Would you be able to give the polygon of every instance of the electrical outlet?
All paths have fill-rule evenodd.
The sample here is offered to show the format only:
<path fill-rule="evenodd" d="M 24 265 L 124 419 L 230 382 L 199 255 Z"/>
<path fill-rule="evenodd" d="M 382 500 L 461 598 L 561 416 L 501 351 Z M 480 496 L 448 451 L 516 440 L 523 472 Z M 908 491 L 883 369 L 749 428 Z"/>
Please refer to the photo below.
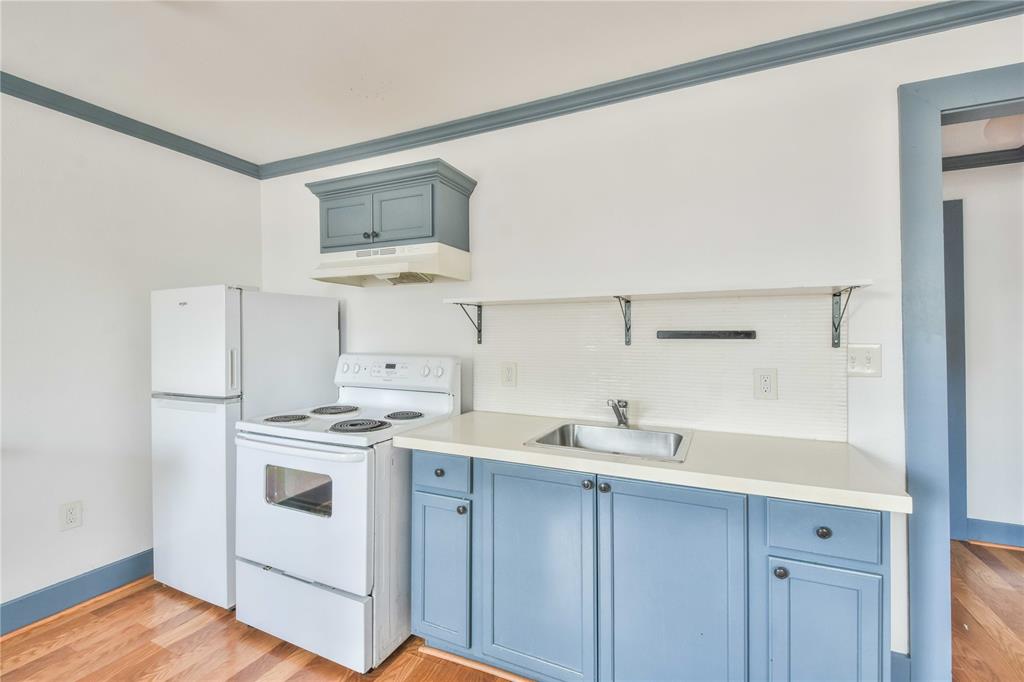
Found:
<path fill-rule="evenodd" d="M 881 377 L 882 373 L 882 356 L 880 344 L 848 344 L 848 376 Z"/>
<path fill-rule="evenodd" d="M 502 387 L 513 388 L 517 386 L 517 364 L 512 362 L 503 362 L 500 366 L 500 384 Z"/>
<path fill-rule="evenodd" d="M 80 527 L 83 523 L 83 505 L 81 501 L 75 501 L 60 505 L 60 530 L 68 530 L 73 528 Z"/>
<path fill-rule="evenodd" d="M 778 382 L 777 369 L 754 369 L 754 399 L 778 400 Z"/>

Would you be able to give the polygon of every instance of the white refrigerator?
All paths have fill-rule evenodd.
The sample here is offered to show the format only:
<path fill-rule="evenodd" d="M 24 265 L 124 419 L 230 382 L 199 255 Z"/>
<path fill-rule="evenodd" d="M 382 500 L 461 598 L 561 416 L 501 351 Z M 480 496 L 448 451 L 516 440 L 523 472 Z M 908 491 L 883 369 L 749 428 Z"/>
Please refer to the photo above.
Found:
<path fill-rule="evenodd" d="M 334 403 L 338 391 L 332 379 L 339 352 L 339 312 L 338 299 L 266 293 L 220 285 L 153 291 L 151 297 L 151 389 L 154 576 L 157 581 L 227 609 L 235 604 L 234 554 L 235 466 L 234 430 L 237 420 L 319 402 Z"/>

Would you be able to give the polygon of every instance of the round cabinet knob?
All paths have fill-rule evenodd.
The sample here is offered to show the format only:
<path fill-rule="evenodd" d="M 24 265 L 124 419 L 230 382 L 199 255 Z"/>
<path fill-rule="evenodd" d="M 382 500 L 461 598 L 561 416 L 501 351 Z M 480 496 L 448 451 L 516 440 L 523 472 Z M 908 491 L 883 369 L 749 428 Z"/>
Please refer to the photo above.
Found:
<path fill-rule="evenodd" d="M 379 237 L 380 235 L 378 232 L 374 231 L 370 233 L 372 237 L 375 238 Z"/>
<path fill-rule="evenodd" d="M 440 366 L 435 369 L 435 376 L 439 378 L 443 376 L 445 372 L 444 368 Z"/>
<path fill-rule="evenodd" d="M 827 540 L 833 536 L 833 531 L 828 527 L 821 526 L 817 528 L 815 532 L 818 538 Z"/>
<path fill-rule="evenodd" d="M 463 505 L 459 505 L 456 509 L 456 513 L 460 515 L 465 515 L 468 511 L 467 507 Z"/>
<path fill-rule="evenodd" d="M 427 378 L 430 374 L 430 368 L 428 365 L 424 365 L 421 371 L 422 376 Z"/>
<path fill-rule="evenodd" d="M 349 371 L 350 367 L 348 363 L 343 363 L 341 368 L 342 372 L 342 373 L 346 373 Z"/>
<path fill-rule="evenodd" d="M 589 490 L 593 488 L 593 483 L 590 479 L 587 479 L 583 480 L 581 485 L 585 490 Z"/>
<path fill-rule="evenodd" d="M 598 486 L 598 490 L 603 493 L 607 493 L 611 490 L 611 486 L 607 483 L 600 483 Z"/>
<path fill-rule="evenodd" d="M 371 238 L 371 233 L 369 232 L 364 232 L 362 235 L 364 239 L 368 239 L 367 240 Z"/>
<path fill-rule="evenodd" d="M 440 478 L 445 476 L 445 472 L 443 468 L 436 468 L 434 471 L 435 478 L 436 477 Z"/>
<path fill-rule="evenodd" d="M 789 577 L 789 571 L 785 567 L 776 567 L 773 571 L 774 576 L 779 579 L 785 579 Z"/>

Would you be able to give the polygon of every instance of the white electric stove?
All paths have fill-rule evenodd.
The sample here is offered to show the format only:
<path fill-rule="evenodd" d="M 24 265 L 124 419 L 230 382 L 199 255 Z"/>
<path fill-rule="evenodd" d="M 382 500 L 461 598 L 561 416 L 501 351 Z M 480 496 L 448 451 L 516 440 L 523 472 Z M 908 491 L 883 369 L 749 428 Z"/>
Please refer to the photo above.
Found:
<path fill-rule="evenodd" d="M 339 387 L 339 401 L 237 422 L 235 443 L 237 447 L 236 615 L 239 620 L 362 673 L 380 663 L 410 635 L 409 560 L 410 452 L 392 445 L 393 435 L 460 413 L 460 361 L 449 357 L 348 354 L 340 356 L 334 380 Z"/>

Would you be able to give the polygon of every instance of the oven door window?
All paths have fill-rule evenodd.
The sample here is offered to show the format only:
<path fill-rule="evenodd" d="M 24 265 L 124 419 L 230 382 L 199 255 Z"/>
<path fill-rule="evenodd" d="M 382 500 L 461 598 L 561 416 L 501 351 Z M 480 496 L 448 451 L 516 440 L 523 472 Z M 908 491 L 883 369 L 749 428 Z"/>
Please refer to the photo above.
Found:
<path fill-rule="evenodd" d="M 332 480 L 328 475 L 273 465 L 267 465 L 265 495 L 267 503 L 329 518 L 332 514 Z"/>

